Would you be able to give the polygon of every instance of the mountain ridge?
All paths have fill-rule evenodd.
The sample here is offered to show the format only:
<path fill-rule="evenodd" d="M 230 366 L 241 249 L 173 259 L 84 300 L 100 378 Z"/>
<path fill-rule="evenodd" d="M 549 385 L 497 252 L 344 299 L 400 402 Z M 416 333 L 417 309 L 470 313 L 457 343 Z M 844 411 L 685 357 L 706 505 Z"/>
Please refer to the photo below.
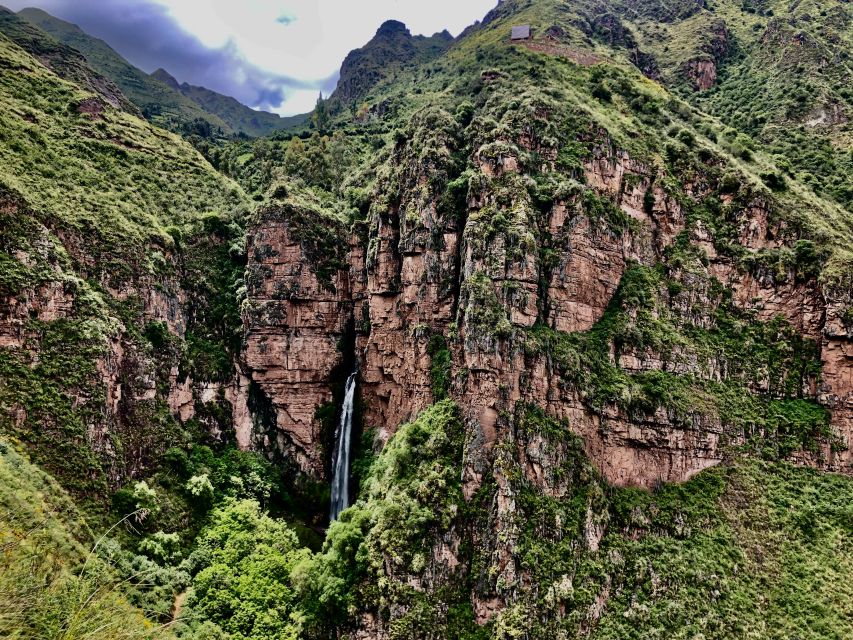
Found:
<path fill-rule="evenodd" d="M 0 30 L 61 77 L 69 79 L 101 96 L 112 105 L 136 115 L 140 114 L 136 106 L 126 98 L 118 87 L 109 80 L 89 67 L 82 54 L 52 38 L 12 12 L 0 5 Z"/>
<path fill-rule="evenodd" d="M 287 130 L 307 122 L 310 114 L 300 114 L 292 116 L 280 116 L 276 114 L 247 107 L 234 98 L 211 90 L 204 87 L 192 85 L 186 82 L 180 84 L 169 74 L 161 69 L 160 79 L 166 76 L 171 79 L 168 83 L 171 87 L 173 82 L 178 91 L 201 106 L 206 110 L 219 116 L 228 122 L 238 131 L 254 137 L 272 134 L 277 131 Z"/>
<path fill-rule="evenodd" d="M 204 88 L 168 82 L 163 83 L 157 73 L 148 74 L 130 64 L 105 42 L 90 36 L 78 27 L 54 17 L 39 9 L 24 9 L 17 14 L 64 43 L 81 51 L 93 67 L 117 84 L 147 117 L 173 128 L 189 128 L 195 120 L 206 121 L 214 132 L 219 129 L 223 134 L 241 133 L 252 136 L 264 135 L 302 123 L 306 116 L 282 118 L 278 115 L 252 109 L 233 98 Z"/>
<path fill-rule="evenodd" d="M 1 37 L 0 87 L 0 474 L 21 478 L 24 497 L 43 487 L 46 509 L 72 501 L 96 534 L 122 519 L 97 554 L 120 583 L 112 623 L 137 606 L 149 619 L 128 629 L 130 637 L 247 640 L 298 638 L 514 640 L 675 638 L 832 640 L 853 635 L 853 297 L 853 209 L 847 196 L 851 101 L 843 53 L 853 20 L 849 3 L 718 0 L 505 0 L 457 39 L 416 40 L 401 22 L 385 22 L 371 41 L 348 57 L 341 94 L 318 104 L 313 130 L 210 144 L 201 156 L 186 141 L 111 105 Z M 329 523 L 330 485 L 346 384 L 354 372 L 352 504 Z M 12 604 L 13 633 L 39 639 L 54 601 L 24 608 L 19 586 L 0 580 Z M 73 518 L 50 511 L 42 528 L 62 544 L 75 527 Z M 23 522 L 24 545 L 7 547 L 10 566 L 25 567 L 32 553 Z M 76 548 L 56 552 L 75 577 Z M 530 39 L 510 40 L 517 25 L 531 25 Z M 46 481 L 7 446 L 25 450 Z"/>
<path fill-rule="evenodd" d="M 396 20 L 388 20 L 379 27 L 371 40 L 362 47 L 350 52 L 343 61 L 337 86 L 329 99 L 340 107 L 349 106 L 363 98 L 376 82 L 390 74 L 394 74 L 396 68 L 421 64 L 441 55 L 453 43 L 453 37 L 445 30 L 430 36 L 413 36 L 405 24 Z"/>

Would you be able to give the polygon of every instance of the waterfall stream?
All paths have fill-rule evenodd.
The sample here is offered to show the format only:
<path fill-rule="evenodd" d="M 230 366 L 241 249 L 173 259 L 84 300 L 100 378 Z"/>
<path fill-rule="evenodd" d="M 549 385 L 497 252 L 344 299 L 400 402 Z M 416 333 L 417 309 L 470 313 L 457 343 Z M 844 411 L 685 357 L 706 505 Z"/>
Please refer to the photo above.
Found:
<path fill-rule="evenodd" d="M 344 398 L 337 434 L 335 454 L 334 473 L 332 482 L 330 516 L 331 521 L 336 520 L 342 511 L 348 506 L 349 476 L 352 424 L 356 382 L 356 371 L 349 376 L 346 384 Z"/>

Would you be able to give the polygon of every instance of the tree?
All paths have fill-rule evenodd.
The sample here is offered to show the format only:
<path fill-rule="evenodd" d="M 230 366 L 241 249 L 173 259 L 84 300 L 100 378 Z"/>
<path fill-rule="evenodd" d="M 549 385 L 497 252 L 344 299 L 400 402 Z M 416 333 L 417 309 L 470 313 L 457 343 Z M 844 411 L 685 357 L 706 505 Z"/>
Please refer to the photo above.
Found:
<path fill-rule="evenodd" d="M 310 556 L 310 551 L 300 547 L 296 534 L 282 521 L 271 518 L 262 512 L 255 500 L 236 500 L 231 498 L 212 512 L 210 525 L 201 533 L 197 548 L 188 560 L 195 571 L 188 607 L 188 621 L 198 614 L 200 620 L 208 620 L 233 637 L 243 639 L 295 639 L 301 636 L 303 618 L 291 582 L 291 573 L 296 564 L 303 562 Z"/>
<path fill-rule="evenodd" d="M 328 108 L 321 91 L 319 95 L 312 117 L 312 124 L 317 131 L 321 133 L 325 132 L 328 126 L 329 118 Z"/>

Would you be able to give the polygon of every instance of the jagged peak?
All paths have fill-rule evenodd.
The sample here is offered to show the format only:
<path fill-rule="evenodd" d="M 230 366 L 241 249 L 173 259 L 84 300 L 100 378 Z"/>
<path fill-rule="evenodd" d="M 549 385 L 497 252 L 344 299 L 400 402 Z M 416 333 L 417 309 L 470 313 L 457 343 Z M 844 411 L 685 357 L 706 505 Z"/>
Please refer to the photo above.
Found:
<path fill-rule="evenodd" d="M 391 19 L 382 23 L 376 32 L 375 37 L 385 36 L 390 35 L 403 34 L 411 38 L 411 33 L 407 26 L 402 22 Z"/>
<path fill-rule="evenodd" d="M 159 68 L 151 74 L 151 77 L 175 89 L 179 89 L 180 85 L 178 81 L 172 75 L 162 68 Z"/>
<path fill-rule="evenodd" d="M 392 19 L 382 23 L 373 38 L 361 48 L 351 51 L 342 64 L 339 82 L 332 98 L 337 102 L 346 104 L 361 97 L 373 86 L 395 65 L 431 59 L 447 49 L 454 40 L 452 35 L 446 30 L 427 36 L 420 35 L 414 36 L 404 23 Z"/>

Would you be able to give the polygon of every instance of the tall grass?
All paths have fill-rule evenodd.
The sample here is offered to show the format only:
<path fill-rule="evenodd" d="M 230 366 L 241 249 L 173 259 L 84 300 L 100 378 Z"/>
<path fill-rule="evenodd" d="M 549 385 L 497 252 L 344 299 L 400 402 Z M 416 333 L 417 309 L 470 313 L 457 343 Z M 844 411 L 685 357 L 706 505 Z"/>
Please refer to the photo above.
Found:
<path fill-rule="evenodd" d="M 4 442 L 0 442 L 0 637 L 11 640 L 137 640 L 173 637 L 167 626 L 154 623 L 128 602 L 123 592 L 125 584 L 111 566 L 98 555 L 98 547 L 109 532 L 93 543 L 88 528 L 58 484 Z M 144 582 L 145 576 L 133 576 L 137 582 Z"/>

